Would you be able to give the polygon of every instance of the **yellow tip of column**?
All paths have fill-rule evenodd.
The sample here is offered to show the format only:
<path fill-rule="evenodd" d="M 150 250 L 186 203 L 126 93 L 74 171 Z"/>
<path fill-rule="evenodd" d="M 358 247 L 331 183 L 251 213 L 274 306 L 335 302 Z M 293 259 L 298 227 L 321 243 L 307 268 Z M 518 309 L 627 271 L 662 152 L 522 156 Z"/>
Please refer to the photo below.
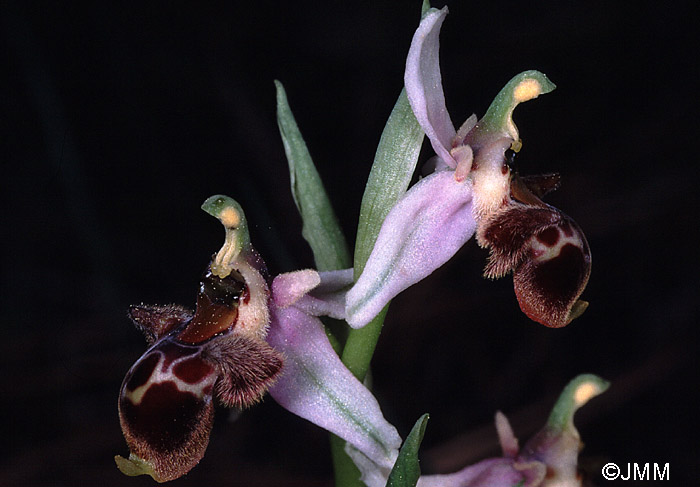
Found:
<path fill-rule="evenodd" d="M 241 221 L 240 215 L 235 208 L 231 207 L 227 207 L 221 211 L 219 217 L 223 225 L 227 228 L 235 228 L 239 226 Z"/>
<path fill-rule="evenodd" d="M 584 382 L 578 386 L 574 394 L 574 400 L 577 406 L 581 406 L 588 402 L 592 398 L 596 396 L 601 392 L 599 388 L 595 383 L 591 382 Z"/>
<path fill-rule="evenodd" d="M 530 100 L 539 96 L 543 92 L 541 84 L 535 79 L 526 79 L 517 85 L 514 91 L 514 99 L 516 103 L 521 103 Z"/>

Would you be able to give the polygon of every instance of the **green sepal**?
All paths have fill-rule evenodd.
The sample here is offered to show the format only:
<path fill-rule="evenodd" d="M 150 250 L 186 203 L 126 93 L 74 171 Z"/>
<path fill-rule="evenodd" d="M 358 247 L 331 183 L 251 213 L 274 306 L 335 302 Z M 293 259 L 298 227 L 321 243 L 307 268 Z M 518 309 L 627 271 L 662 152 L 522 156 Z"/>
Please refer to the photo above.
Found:
<path fill-rule="evenodd" d="M 424 414 L 418 419 L 401 448 L 396 462 L 388 478 L 387 487 L 415 487 L 421 474 L 418 456 L 419 448 L 425 433 L 429 416 L 428 414 Z"/>
<path fill-rule="evenodd" d="M 149 475 L 157 482 L 162 483 L 163 481 L 159 479 L 151 464 L 132 453 L 131 453 L 128 459 L 117 455 L 114 458 L 118 468 L 124 475 L 131 476 Z"/>
<path fill-rule="evenodd" d="M 282 82 L 275 80 L 277 103 L 277 121 L 289 166 L 292 196 L 303 220 L 302 234 L 312 249 L 316 266 L 319 271 L 336 270 L 350 267 L 352 262 L 346 241 L 321 180 L 290 108 Z"/>

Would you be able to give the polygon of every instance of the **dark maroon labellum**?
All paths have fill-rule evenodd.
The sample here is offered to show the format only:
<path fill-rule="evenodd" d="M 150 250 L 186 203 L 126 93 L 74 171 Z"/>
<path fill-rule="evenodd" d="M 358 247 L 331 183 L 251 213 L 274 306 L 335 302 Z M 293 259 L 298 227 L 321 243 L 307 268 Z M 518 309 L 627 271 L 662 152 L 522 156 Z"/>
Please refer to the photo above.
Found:
<path fill-rule="evenodd" d="M 201 356 L 201 348 L 181 345 L 167 335 L 152 348 L 134 365 L 125 378 L 119 398 L 119 409 L 121 426 L 131 452 L 151 464 L 160 481 L 170 480 L 179 477 L 199 462 L 205 451 L 213 421 L 213 406 L 212 387 L 218 376 L 214 366 L 206 362 Z"/>
<path fill-rule="evenodd" d="M 148 473 L 159 482 L 175 479 L 185 474 L 201 460 L 207 447 L 213 422 L 215 401 L 226 406 L 247 407 L 260 399 L 281 369 L 282 361 L 281 355 L 261 339 L 237 334 L 236 328 L 239 306 L 248 300 L 250 293 L 244 279 L 236 271 L 222 279 L 207 271 L 200 286 L 195 314 L 180 306 L 133 306 L 128 314 L 153 345 L 133 366 L 124 379 L 119 398 L 120 421 L 124 435 L 133 457 L 129 460 L 118 457 L 117 464 L 123 472 L 132 475 Z"/>
<path fill-rule="evenodd" d="M 588 304 L 578 299 L 586 285 L 590 274 L 591 264 L 590 249 L 583 233 L 575 222 L 555 208 L 542 203 L 538 206 L 513 202 L 487 220 L 479 230 L 478 240 L 481 245 L 490 248 L 491 252 L 485 271 L 485 277 L 498 278 L 513 270 L 515 291 L 522 311 L 533 320 L 550 327 L 562 327 L 581 314 Z"/>

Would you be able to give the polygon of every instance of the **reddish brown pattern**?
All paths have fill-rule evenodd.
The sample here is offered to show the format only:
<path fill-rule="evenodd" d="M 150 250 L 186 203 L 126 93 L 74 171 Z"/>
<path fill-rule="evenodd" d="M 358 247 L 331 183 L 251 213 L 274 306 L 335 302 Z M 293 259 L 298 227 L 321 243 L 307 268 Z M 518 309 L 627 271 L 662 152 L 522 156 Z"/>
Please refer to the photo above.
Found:
<path fill-rule="evenodd" d="M 190 384 L 194 384 L 204 379 L 213 372 L 213 368 L 205 362 L 200 357 L 195 357 L 183 360 L 179 362 L 173 367 L 172 371 L 175 376 L 185 382 Z"/>
<path fill-rule="evenodd" d="M 542 243 L 550 247 L 554 247 L 559 239 L 559 233 L 556 227 L 551 227 L 544 230 L 536 235 L 536 238 Z"/>

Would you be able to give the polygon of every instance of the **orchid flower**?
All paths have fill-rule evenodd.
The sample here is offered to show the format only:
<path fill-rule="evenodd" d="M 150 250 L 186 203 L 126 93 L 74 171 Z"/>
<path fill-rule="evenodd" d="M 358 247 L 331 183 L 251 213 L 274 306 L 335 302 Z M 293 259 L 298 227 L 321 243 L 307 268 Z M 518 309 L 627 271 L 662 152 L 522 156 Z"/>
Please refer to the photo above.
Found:
<path fill-rule="evenodd" d="M 545 426 L 527 442 L 522 449 L 518 447 L 518 442 L 506 417 L 499 411 L 496 415 L 496 427 L 503 454 L 500 458 L 487 459 L 451 474 L 420 476 L 417 487 L 581 487 L 581 478 L 577 466 L 577 456 L 582 447 L 580 436 L 573 423 L 574 413 L 591 399 L 608 389 L 609 383 L 594 375 L 584 374 L 575 378 L 567 385 L 557 401 Z M 369 487 L 384 487 L 387 483 L 387 472 L 384 466 L 375 462 L 373 458 L 359 451 L 350 444 L 346 449 L 362 474 L 362 481 Z"/>
<path fill-rule="evenodd" d="M 387 215 L 363 272 L 347 296 L 348 323 L 355 328 L 363 327 L 397 294 L 430 274 L 446 262 L 476 233 L 478 244 L 491 250 L 484 276 L 495 279 L 513 271 L 515 292 L 521 308 L 528 317 L 549 327 L 563 327 L 583 312 L 588 304 L 578 299 L 586 285 L 590 272 L 590 251 L 584 235 L 576 223 L 558 210 L 542 202 L 540 198 L 558 185 L 558 175 L 521 178 L 511 170 L 512 157 L 523 146 L 511 115 L 518 104 L 554 90 L 554 85 L 539 71 L 527 71 L 513 78 L 499 93 L 481 121 L 474 114 L 456 131 L 446 109 L 439 65 L 439 32 L 447 12 L 446 7 L 441 10 L 431 9 L 425 14 L 413 38 L 406 63 L 405 88 L 413 111 L 436 153 L 433 172 L 410 188 Z"/>
<path fill-rule="evenodd" d="M 387 470 L 396 460 L 401 440 L 395 428 L 384 419 L 377 401 L 365 386 L 349 372 L 331 346 L 318 316 L 345 318 L 345 291 L 352 283 L 352 269 L 319 273 L 312 269 L 279 275 L 273 280 L 270 293 L 266 280 L 264 263 L 250 244 L 245 216 L 238 203 L 226 196 L 213 196 L 204 203 L 203 209 L 219 219 L 226 229 L 225 243 L 212 260 L 201 282 L 195 314 L 179 305 L 160 306 L 142 305 L 131 307 L 129 316 L 146 337 L 150 347 L 126 374 L 119 395 L 119 412 L 122 429 L 131 453 L 128 460 L 116 455 L 117 467 L 128 476 L 148 474 L 159 483 L 179 478 L 193 468 L 204 455 L 212 428 L 215 404 L 231 407 L 245 408 L 257 402 L 276 380 L 269 393 L 282 406 L 343 438 Z"/>
<path fill-rule="evenodd" d="M 202 458 L 206 449 L 213 423 L 215 402 L 228 407 L 244 408 L 258 402 L 282 369 L 283 356 L 264 341 L 269 326 L 268 295 L 264 264 L 250 243 L 245 216 L 237 202 L 225 196 L 213 196 L 202 205 L 203 209 L 220 220 L 226 230 L 225 244 L 213 259 L 201 281 L 194 314 L 182 306 L 133 306 L 128 315 L 145 335 L 150 347 L 128 372 L 122 384 L 119 396 L 119 416 L 122 429 L 131 453 L 128 460 L 116 455 L 116 464 L 122 472 L 130 476 L 146 474 L 159 482 L 176 479 L 191 470 Z"/>

